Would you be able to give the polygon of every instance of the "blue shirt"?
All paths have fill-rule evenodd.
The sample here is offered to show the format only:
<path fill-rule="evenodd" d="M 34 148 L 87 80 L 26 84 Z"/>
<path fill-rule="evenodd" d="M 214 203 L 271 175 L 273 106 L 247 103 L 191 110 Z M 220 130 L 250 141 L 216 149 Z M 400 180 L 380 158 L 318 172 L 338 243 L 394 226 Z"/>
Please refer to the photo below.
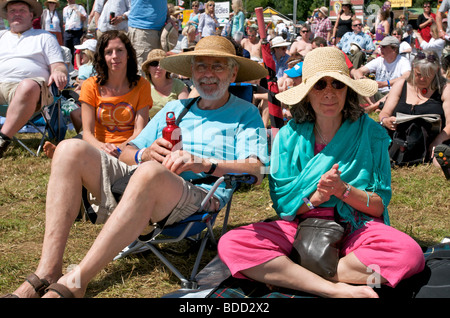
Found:
<path fill-rule="evenodd" d="M 164 27 L 167 17 L 167 13 L 168 9 L 166 0 L 131 0 L 131 7 L 130 12 L 128 16 L 128 26 L 139 29 L 156 30 L 160 30 Z"/>
<path fill-rule="evenodd" d="M 215 110 L 201 110 L 195 102 L 182 119 L 180 124 L 182 139 L 183 149 L 196 156 L 203 158 L 214 158 L 218 160 L 243 160 L 251 156 L 255 156 L 266 165 L 269 161 L 267 151 L 267 135 L 258 109 L 254 105 L 231 94 L 227 104 Z M 170 102 L 150 120 L 148 124 L 143 130 L 132 142 L 136 147 L 141 148 L 149 147 L 157 139 L 162 137 L 162 131 L 166 124 L 166 112 L 173 111 L 177 119 L 189 100 L 178 100 Z M 221 208 L 229 201 L 232 191 L 222 184 L 215 193 L 221 204 Z M 180 175 L 186 180 L 206 177 L 205 173 L 195 173 L 187 171 Z M 200 184 L 202 188 L 209 190 L 212 186 L 208 184 Z"/>
<path fill-rule="evenodd" d="M 344 34 L 344 35 L 338 43 L 337 46 L 339 48 L 345 53 L 349 53 L 351 45 L 354 42 L 360 45 L 362 49 L 369 51 L 371 51 L 375 50 L 375 46 L 374 45 L 371 37 L 363 32 L 356 34 L 352 31 L 353 32 L 348 32 Z"/>

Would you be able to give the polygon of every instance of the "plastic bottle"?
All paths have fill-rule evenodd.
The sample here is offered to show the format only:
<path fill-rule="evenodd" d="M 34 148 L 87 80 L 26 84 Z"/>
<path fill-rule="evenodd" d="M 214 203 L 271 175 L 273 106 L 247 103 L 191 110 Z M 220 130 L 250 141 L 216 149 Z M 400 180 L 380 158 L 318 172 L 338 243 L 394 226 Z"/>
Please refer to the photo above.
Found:
<path fill-rule="evenodd" d="M 181 130 L 176 124 L 175 121 L 176 121 L 175 117 L 174 112 L 167 112 L 166 117 L 166 122 L 167 126 L 163 129 L 162 133 L 162 137 L 167 140 L 171 142 L 173 146 L 171 150 L 177 149 L 181 149 L 181 143 L 176 149 L 175 146 L 176 145 L 182 141 Z"/>

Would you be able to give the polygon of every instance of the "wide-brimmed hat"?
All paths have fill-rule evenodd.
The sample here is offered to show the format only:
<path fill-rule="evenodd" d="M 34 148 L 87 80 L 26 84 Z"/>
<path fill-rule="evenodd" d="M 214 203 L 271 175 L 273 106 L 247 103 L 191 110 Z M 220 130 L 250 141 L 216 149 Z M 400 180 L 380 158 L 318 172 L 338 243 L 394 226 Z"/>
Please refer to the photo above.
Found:
<path fill-rule="evenodd" d="M 362 96 L 373 96 L 378 90 L 378 85 L 375 81 L 368 79 L 361 79 L 355 80 L 350 77 L 349 70 L 345 60 L 344 53 L 336 48 L 330 47 L 321 47 L 313 50 L 306 55 L 303 62 L 302 73 L 302 82 L 301 84 L 276 95 L 276 98 L 287 105 L 294 105 L 302 101 L 316 83 L 323 77 L 332 77 L 344 83 L 358 94 Z"/>
<path fill-rule="evenodd" d="M 152 49 L 154 50 L 150 51 L 147 57 L 147 59 L 144 63 L 143 62 L 141 67 L 142 71 L 146 73 L 148 71 L 148 67 L 151 62 L 156 61 L 160 61 L 167 56 L 166 52 L 164 50 L 158 49 Z"/>
<path fill-rule="evenodd" d="M 44 2 L 44 5 L 48 7 L 49 2 L 50 3 L 52 3 L 56 4 L 56 8 L 59 8 L 60 4 L 58 0 L 48 0 Z"/>
<path fill-rule="evenodd" d="M 343 0 L 342 5 L 352 5 L 351 0 Z"/>
<path fill-rule="evenodd" d="M 329 13 L 329 11 L 327 7 L 323 7 L 319 8 L 319 11 L 327 17 L 328 17 Z"/>
<path fill-rule="evenodd" d="M 75 45 L 74 48 L 78 50 L 89 50 L 95 52 L 96 50 L 97 44 L 97 40 L 93 39 L 89 39 L 83 42 L 83 43 L 79 45 Z"/>
<path fill-rule="evenodd" d="M 239 67 L 238 73 L 236 78 L 236 82 L 242 82 L 260 79 L 268 75 L 268 71 L 256 62 L 244 57 L 238 56 L 237 57 L 235 47 L 227 38 L 220 36 L 213 35 L 211 36 L 203 37 L 196 45 L 194 51 L 185 52 L 166 57 L 161 62 L 161 66 L 169 72 L 187 77 L 192 77 L 191 66 L 191 58 L 196 56 L 201 57 L 209 57 L 232 58 L 238 63 Z"/>
<path fill-rule="evenodd" d="M 28 4 L 31 8 L 34 14 L 34 17 L 40 17 L 42 13 L 43 9 L 41 3 L 36 0 L 1 0 L 0 3 L 0 17 L 6 19 L 7 19 L 7 13 L 6 8 L 9 3 L 14 2 L 14 3 L 18 2 L 22 2 Z"/>
<path fill-rule="evenodd" d="M 286 42 L 284 38 L 281 36 L 275 36 L 271 41 L 271 48 L 283 47 L 287 47 L 288 46 L 292 44 L 290 42 Z"/>

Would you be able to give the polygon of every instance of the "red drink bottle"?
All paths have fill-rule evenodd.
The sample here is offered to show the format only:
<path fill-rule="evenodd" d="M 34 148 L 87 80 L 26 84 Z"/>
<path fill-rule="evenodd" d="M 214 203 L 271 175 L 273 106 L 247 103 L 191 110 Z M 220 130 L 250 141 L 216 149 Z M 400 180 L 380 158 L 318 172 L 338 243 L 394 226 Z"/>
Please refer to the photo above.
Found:
<path fill-rule="evenodd" d="M 166 116 L 166 120 L 167 126 L 163 129 L 162 133 L 162 137 L 167 140 L 171 142 L 173 146 L 172 150 L 182 149 L 181 148 L 181 143 L 176 149 L 175 147 L 182 139 L 181 133 L 181 129 L 176 125 L 174 112 L 167 112 Z"/>

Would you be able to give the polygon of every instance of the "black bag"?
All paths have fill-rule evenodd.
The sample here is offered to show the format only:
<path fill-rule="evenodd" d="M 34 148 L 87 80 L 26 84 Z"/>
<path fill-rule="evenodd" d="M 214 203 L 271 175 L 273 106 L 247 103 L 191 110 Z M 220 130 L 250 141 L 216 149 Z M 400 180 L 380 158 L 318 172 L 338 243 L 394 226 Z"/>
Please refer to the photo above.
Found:
<path fill-rule="evenodd" d="M 398 166 L 420 164 L 427 161 L 427 153 L 429 134 L 426 127 L 427 125 L 421 120 L 416 120 L 418 121 L 408 122 L 403 124 L 399 124 L 392 137 L 392 143 L 389 148 L 389 155 L 393 164 Z"/>
<path fill-rule="evenodd" d="M 338 214 L 335 207 L 335 220 L 331 220 L 314 218 L 307 218 L 299 223 L 292 250 L 290 257 L 293 261 L 305 268 L 323 277 L 328 278 L 335 276 L 339 259 L 339 246 L 345 232 L 345 227 L 338 222 Z"/>

